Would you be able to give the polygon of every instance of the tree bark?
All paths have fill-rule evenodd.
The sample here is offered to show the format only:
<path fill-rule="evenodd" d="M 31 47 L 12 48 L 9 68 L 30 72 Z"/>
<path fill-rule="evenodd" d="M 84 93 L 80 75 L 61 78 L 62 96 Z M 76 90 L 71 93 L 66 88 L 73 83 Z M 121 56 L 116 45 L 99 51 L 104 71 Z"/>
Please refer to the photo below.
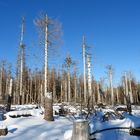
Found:
<path fill-rule="evenodd" d="M 48 90 L 48 16 L 46 16 L 45 23 L 46 23 L 45 34 L 45 73 L 44 77 L 45 77 L 44 87 L 45 101 L 45 114 L 44 119 L 48 121 L 52 121 L 54 120 L 53 115 L 53 104 L 52 93 L 49 93 Z"/>

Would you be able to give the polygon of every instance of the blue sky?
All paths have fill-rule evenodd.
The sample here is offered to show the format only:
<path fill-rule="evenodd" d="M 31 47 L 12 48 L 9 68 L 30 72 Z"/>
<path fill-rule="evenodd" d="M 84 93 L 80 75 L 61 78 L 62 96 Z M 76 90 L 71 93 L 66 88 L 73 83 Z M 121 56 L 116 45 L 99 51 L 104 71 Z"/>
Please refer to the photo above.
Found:
<path fill-rule="evenodd" d="M 82 36 L 85 35 L 86 39 L 88 45 L 94 47 L 91 49 L 92 55 L 92 72 L 94 76 L 97 80 L 101 77 L 107 77 L 105 66 L 111 63 L 114 69 L 114 83 L 118 83 L 120 78 L 124 71 L 131 70 L 139 81 L 140 77 L 140 22 L 140 0 L 1 0 L 0 3 L 0 60 L 5 59 L 7 60 L 15 66 L 18 48 L 19 41 L 20 29 L 21 17 L 24 16 L 25 18 L 25 31 L 24 42 L 28 48 L 27 55 L 27 60 L 31 67 L 35 67 L 41 62 L 39 58 L 37 59 L 33 57 L 30 53 L 32 52 L 32 54 L 38 52 L 36 55 L 40 56 L 38 44 L 38 41 L 36 29 L 33 23 L 33 21 L 38 15 L 40 11 L 45 11 L 49 16 L 53 18 L 57 18 L 62 24 L 63 37 L 63 43 L 61 47 L 59 52 L 59 56 L 56 62 L 61 64 L 68 52 L 69 52 L 73 58 L 73 59 L 78 61 L 79 65 L 78 69 L 82 72 L 82 58 L 81 54 Z M 53 60 L 52 64 L 58 65 Z"/>

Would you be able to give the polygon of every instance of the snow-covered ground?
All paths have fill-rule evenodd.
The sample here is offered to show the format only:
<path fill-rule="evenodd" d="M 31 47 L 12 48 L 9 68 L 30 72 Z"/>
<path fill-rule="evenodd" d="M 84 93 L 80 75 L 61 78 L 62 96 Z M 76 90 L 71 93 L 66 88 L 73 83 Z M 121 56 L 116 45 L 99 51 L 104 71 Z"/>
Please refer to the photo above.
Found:
<path fill-rule="evenodd" d="M 8 129 L 8 134 L 5 136 L 0 136 L 0 140 L 27 140 L 25 139 L 34 140 L 70 140 L 70 138 L 72 134 L 73 123 L 74 119 L 72 116 L 63 117 L 54 115 L 55 121 L 51 122 L 49 122 L 43 119 L 42 109 L 37 109 L 37 106 L 27 105 L 25 106 L 12 106 L 13 111 L 6 113 L 6 119 L 2 121 L 0 121 L 0 128 L 4 128 L 7 127 Z M 119 120 L 117 116 L 115 120 L 113 110 L 108 108 L 106 109 L 101 109 L 97 110 L 96 114 L 92 115 L 89 119 L 90 133 L 104 129 L 108 128 L 121 127 L 140 127 L 140 112 L 139 107 L 134 106 L 133 109 L 132 115 L 126 114 L 128 113 L 123 113 L 124 118 L 120 119 Z M 124 130 L 116 129 L 117 130 L 102 131 L 104 132 L 94 134 L 93 137 L 97 139 L 98 140 L 140 140 L 140 137 L 136 136 L 131 136 L 128 129 Z M 71 106 L 65 106 L 66 109 L 75 114 L 79 115 L 79 108 Z M 107 121 L 103 119 L 103 115 L 108 112 L 112 112 L 113 113 L 113 117 L 109 120 L 107 120 Z M 59 105 L 54 105 L 54 109 L 57 113 L 60 108 Z M 10 116 L 14 116 L 15 117 L 10 117 Z M 74 117 L 77 118 L 79 117 Z"/>
<path fill-rule="evenodd" d="M 48 122 L 43 119 L 43 116 L 29 116 L 31 117 L 26 117 L 12 118 L 8 117 L 5 121 L 1 122 L 3 126 L 7 126 L 9 132 L 7 136 L 0 136 L 0 139 L 3 140 L 39 140 L 63 140 L 64 138 L 64 134 L 66 130 L 72 129 L 72 122 L 67 119 L 68 118 L 60 117 L 55 117 L 55 121 L 53 122 Z"/>

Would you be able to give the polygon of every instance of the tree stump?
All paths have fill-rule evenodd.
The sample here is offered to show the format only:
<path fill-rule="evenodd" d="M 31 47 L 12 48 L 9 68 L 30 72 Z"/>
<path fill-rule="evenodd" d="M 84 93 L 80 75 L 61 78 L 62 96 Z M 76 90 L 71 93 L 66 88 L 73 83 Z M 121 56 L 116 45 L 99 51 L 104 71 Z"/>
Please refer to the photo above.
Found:
<path fill-rule="evenodd" d="M 7 135 L 8 131 L 7 127 L 5 128 L 0 128 L 0 136 L 2 136 L 3 134 L 3 136 Z"/>
<path fill-rule="evenodd" d="M 53 112 L 53 104 L 52 93 L 51 92 L 47 92 L 45 95 L 45 108 L 44 119 L 48 121 L 54 121 Z"/>
<path fill-rule="evenodd" d="M 3 121 L 5 118 L 3 113 L 0 113 L 0 121 Z"/>
<path fill-rule="evenodd" d="M 140 136 L 140 128 L 130 128 L 129 133 L 130 135 L 139 136 Z"/>
<path fill-rule="evenodd" d="M 88 121 L 84 120 L 78 120 L 74 122 L 73 127 L 72 140 L 89 140 L 89 128 Z"/>

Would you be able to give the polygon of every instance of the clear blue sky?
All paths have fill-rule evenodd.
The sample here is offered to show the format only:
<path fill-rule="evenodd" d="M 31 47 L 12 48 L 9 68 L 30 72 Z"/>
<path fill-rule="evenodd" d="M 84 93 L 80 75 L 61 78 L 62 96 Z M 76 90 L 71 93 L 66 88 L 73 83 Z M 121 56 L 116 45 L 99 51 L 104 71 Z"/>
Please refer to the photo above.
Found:
<path fill-rule="evenodd" d="M 27 56 L 28 64 L 31 60 L 30 51 L 34 51 L 38 48 L 37 41 L 37 35 L 36 30 L 34 26 L 33 21 L 38 15 L 39 11 L 46 11 L 50 17 L 56 18 L 62 23 L 63 39 L 63 43 L 60 50 L 62 54 L 58 57 L 57 62 L 58 60 L 61 64 L 68 51 L 74 59 L 79 61 L 79 70 L 83 69 L 82 68 L 82 57 L 80 53 L 82 52 L 81 46 L 82 44 L 82 38 L 83 34 L 86 35 L 87 44 L 90 46 L 94 46 L 92 50 L 92 58 L 93 74 L 97 80 L 101 77 L 106 77 L 106 71 L 105 66 L 112 63 L 114 70 L 114 78 L 115 82 L 119 81 L 120 77 L 124 71 L 131 70 L 139 81 L 140 77 L 140 0 L 0 0 L 0 60 L 5 59 L 14 65 L 16 64 L 16 60 L 19 40 L 21 17 L 25 15 L 25 34 L 24 41 L 29 50 L 28 49 Z M 34 59 L 30 64 L 35 65 L 40 62 Z"/>

